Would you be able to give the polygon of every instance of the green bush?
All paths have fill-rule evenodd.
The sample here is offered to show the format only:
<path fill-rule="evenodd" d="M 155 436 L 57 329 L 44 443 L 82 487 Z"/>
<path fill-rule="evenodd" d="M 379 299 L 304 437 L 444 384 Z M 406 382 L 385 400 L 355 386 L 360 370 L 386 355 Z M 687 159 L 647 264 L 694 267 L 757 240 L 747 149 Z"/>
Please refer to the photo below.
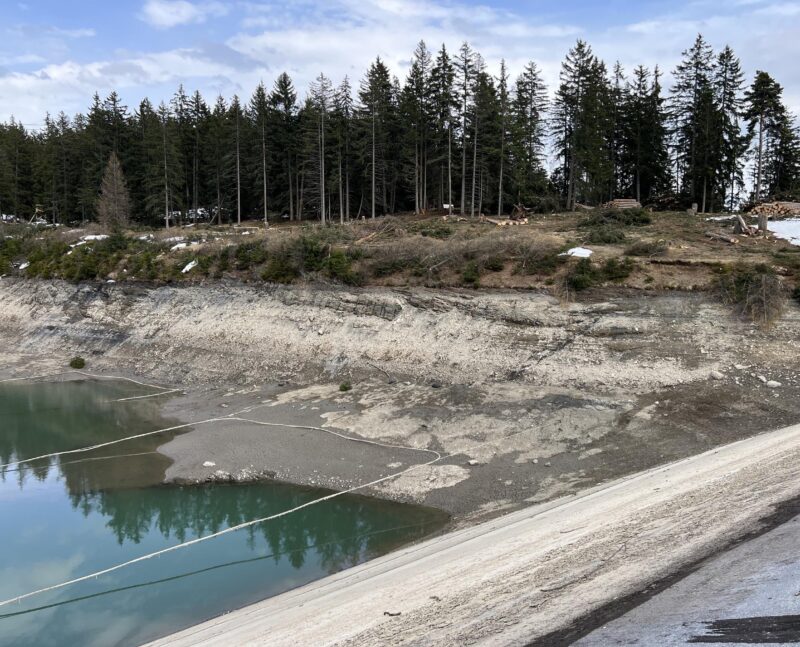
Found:
<path fill-rule="evenodd" d="M 340 392 L 346 392 L 351 391 L 352 387 L 351 382 L 347 381 L 340 384 L 339 389 Z"/>
<path fill-rule="evenodd" d="M 352 269 L 352 258 L 345 252 L 341 250 L 333 250 L 325 261 L 326 273 L 329 277 L 350 285 L 358 285 L 362 283 L 362 277 Z"/>
<path fill-rule="evenodd" d="M 300 276 L 300 272 L 296 265 L 294 265 L 288 257 L 281 255 L 277 255 L 269 258 L 265 268 L 262 272 L 261 276 L 262 280 L 269 282 L 287 284 L 291 283 Z"/>
<path fill-rule="evenodd" d="M 267 251 L 261 242 L 249 242 L 237 246 L 234 253 L 235 265 L 237 270 L 246 270 L 253 266 L 263 264 L 267 259 Z"/>
<path fill-rule="evenodd" d="M 616 258 L 609 258 L 604 264 L 601 271 L 603 279 L 611 281 L 619 281 L 629 277 L 635 267 L 630 258 L 626 258 L 621 262 Z"/>
<path fill-rule="evenodd" d="M 566 283 L 569 288 L 575 291 L 582 291 L 594 286 L 600 279 L 600 274 L 594 266 L 589 258 L 581 258 L 571 269 L 567 274 L 565 278 Z"/>
<path fill-rule="evenodd" d="M 635 267 L 634 263 L 629 259 L 622 261 L 616 258 L 607 259 L 602 266 L 598 267 L 588 258 L 581 258 L 570 270 L 565 277 L 566 285 L 574 291 L 582 291 L 598 285 L 606 281 L 619 281 L 629 277 Z"/>
<path fill-rule="evenodd" d="M 462 280 L 464 284 L 473 287 L 478 287 L 480 282 L 480 270 L 478 264 L 474 261 L 470 261 L 465 266 L 462 273 Z"/>
<path fill-rule="evenodd" d="M 626 241 L 626 236 L 622 230 L 618 227 L 603 225 L 591 230 L 584 241 L 588 244 L 619 244 Z"/>
<path fill-rule="evenodd" d="M 588 217 L 579 223 L 579 227 L 584 228 L 592 228 L 612 226 L 627 227 L 651 225 L 652 219 L 649 213 L 643 209 L 628 209 L 624 210 L 614 209 L 597 209 L 591 213 Z"/>
<path fill-rule="evenodd" d="M 84 359 L 80 356 L 76 356 L 70 360 L 69 364 L 70 368 L 78 370 L 85 368 L 86 363 Z"/>
<path fill-rule="evenodd" d="M 494 256 L 489 258 L 484 261 L 483 266 L 485 270 L 492 272 L 499 272 L 503 270 L 505 266 L 505 262 L 502 258 L 498 256 Z"/>

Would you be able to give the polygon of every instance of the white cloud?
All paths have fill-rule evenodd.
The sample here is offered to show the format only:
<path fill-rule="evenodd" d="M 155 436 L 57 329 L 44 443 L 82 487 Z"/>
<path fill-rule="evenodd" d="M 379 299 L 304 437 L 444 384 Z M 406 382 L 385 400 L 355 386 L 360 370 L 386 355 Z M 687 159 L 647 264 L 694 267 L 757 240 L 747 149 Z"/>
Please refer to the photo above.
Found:
<path fill-rule="evenodd" d="M 652 67 L 659 64 L 669 87 L 669 73 L 700 31 L 717 50 L 729 43 L 741 58 L 748 78 L 758 69 L 769 70 L 786 89 L 787 103 L 800 110 L 800 69 L 794 62 L 800 16 L 791 15 L 785 7 L 799 4 L 749 0 L 721 4 L 716 0 L 693 0 L 677 4 L 667 15 L 654 13 L 636 22 L 623 19 L 602 28 L 575 12 L 573 21 L 541 20 L 536 13 L 522 15 L 495 7 L 471 5 L 459 0 L 292 0 L 282 3 L 239 0 L 226 5 L 238 13 L 225 22 L 234 30 L 223 44 L 183 47 L 161 52 L 116 52 L 105 60 L 79 64 L 66 56 L 54 57 L 44 54 L 51 63 L 34 72 L 0 73 L 0 121 L 14 114 L 26 121 L 40 121 L 45 112 L 85 110 L 95 89 L 103 95 L 116 88 L 132 107 L 145 95 L 157 103 L 170 97 L 179 82 L 202 91 L 211 102 L 215 93 L 249 95 L 261 79 L 269 85 L 280 72 L 288 70 L 302 96 L 310 81 L 323 71 L 336 82 L 349 75 L 355 86 L 378 54 L 401 80 L 406 75 L 411 54 L 420 38 L 435 52 L 445 43 L 452 56 L 465 39 L 485 57 L 489 71 L 496 74 L 503 57 L 513 78 L 531 58 L 538 63 L 551 89 L 556 85 L 562 59 L 578 37 L 586 39 L 610 67 L 618 59 L 628 71 L 640 63 Z M 160 28 L 207 20 L 227 10 L 220 3 L 149 0 L 143 7 L 150 8 L 149 23 Z"/>
<path fill-rule="evenodd" d="M 166 29 L 181 25 L 204 22 L 208 17 L 218 17 L 227 14 L 228 10 L 224 4 L 215 1 L 209 2 L 193 3 L 186 0 L 147 0 L 141 11 L 140 18 L 152 26 L 161 29 Z"/>

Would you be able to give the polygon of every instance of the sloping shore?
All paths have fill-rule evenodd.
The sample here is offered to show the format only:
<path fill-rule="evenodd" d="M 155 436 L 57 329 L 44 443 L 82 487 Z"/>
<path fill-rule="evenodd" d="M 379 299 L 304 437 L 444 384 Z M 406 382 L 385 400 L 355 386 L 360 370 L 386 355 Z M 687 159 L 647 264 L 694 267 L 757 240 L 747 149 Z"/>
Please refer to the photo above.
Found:
<path fill-rule="evenodd" d="M 565 304 L 541 293 L 513 292 L 257 287 L 233 283 L 179 288 L 33 281 L 0 280 L 0 329 L 4 374 L 40 375 L 62 371 L 71 356 L 84 356 L 91 371 L 138 376 L 182 389 L 183 394 L 166 403 L 165 413 L 197 426 L 160 449 L 174 460 L 166 478 L 181 481 L 269 478 L 339 489 L 354 487 L 429 461 L 437 452 L 442 459 L 369 489 L 370 494 L 441 507 L 465 524 L 600 483 L 800 419 L 799 345 L 800 313 L 794 308 L 767 334 L 740 320 L 698 294 L 670 293 L 659 296 L 632 293 L 604 294 L 602 300 Z M 768 379 L 782 383 L 780 388 L 767 388 Z"/>

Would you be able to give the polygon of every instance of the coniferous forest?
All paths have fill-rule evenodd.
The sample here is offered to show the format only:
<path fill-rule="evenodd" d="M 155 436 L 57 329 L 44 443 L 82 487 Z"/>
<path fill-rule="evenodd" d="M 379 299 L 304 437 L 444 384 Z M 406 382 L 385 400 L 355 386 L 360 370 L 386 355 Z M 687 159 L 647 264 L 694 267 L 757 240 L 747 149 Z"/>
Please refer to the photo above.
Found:
<path fill-rule="evenodd" d="M 131 220 L 142 225 L 164 225 L 165 216 L 188 219 L 201 215 L 221 223 L 259 217 L 338 221 L 398 212 L 445 208 L 467 215 L 507 212 L 516 203 L 540 211 L 571 210 L 578 204 L 596 205 L 617 197 L 637 198 L 642 204 L 678 210 L 696 203 L 702 212 L 730 210 L 769 198 L 800 197 L 800 134 L 794 117 L 784 104 L 781 85 L 764 70 L 746 80 L 740 61 L 729 46 L 717 52 L 699 35 L 673 71 L 671 87 L 663 87 L 661 69 L 609 67 L 595 55 L 588 44 L 579 40 L 562 63 L 558 88 L 547 88 L 534 60 L 512 79 L 504 62 L 497 77 L 489 73 L 484 59 L 465 42 L 458 51 L 430 51 L 422 41 L 415 50 L 407 77 L 402 84 L 378 58 L 359 82 L 344 78 L 337 84 L 321 73 L 303 99 L 285 72 L 269 86 L 259 84 L 252 96 L 209 99 L 180 86 L 170 102 L 156 105 L 146 98 L 137 106 L 125 106 L 115 91 L 105 98 L 95 95 L 86 114 L 47 116 L 42 130 L 28 131 L 14 119 L 0 125 L 0 212 L 28 219 L 36 213 L 57 224 L 96 219 L 103 175 L 113 156 L 129 190 Z"/>

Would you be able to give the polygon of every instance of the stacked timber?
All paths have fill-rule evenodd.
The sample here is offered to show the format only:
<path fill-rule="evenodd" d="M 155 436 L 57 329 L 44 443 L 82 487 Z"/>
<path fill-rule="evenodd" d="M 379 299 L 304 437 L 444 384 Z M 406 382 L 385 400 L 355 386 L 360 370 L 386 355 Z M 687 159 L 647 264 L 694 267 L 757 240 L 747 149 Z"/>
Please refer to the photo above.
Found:
<path fill-rule="evenodd" d="M 643 207 L 638 200 L 634 199 L 616 199 L 601 205 L 607 209 L 617 209 L 621 210 L 632 209 L 639 209 Z"/>
<path fill-rule="evenodd" d="M 773 202 L 758 204 L 751 212 L 752 215 L 766 215 L 769 217 L 787 217 L 800 216 L 800 202 Z"/>

